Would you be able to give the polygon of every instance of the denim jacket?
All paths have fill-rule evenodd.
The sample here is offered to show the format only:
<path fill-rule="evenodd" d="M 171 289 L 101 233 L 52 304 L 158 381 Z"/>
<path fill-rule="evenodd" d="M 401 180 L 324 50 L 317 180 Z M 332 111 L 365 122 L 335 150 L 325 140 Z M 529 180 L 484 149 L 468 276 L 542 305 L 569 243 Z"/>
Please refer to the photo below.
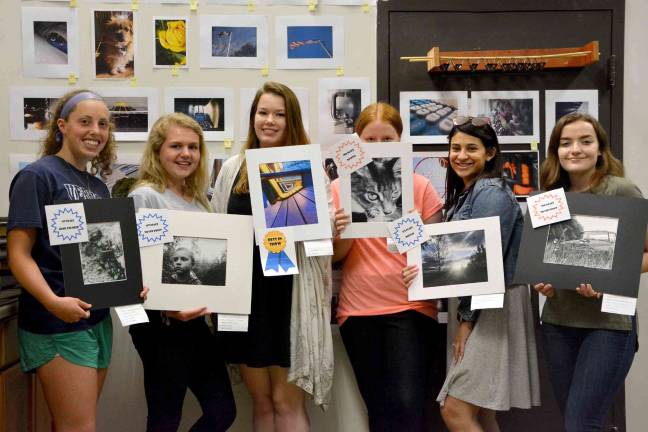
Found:
<path fill-rule="evenodd" d="M 505 282 L 507 286 L 513 279 L 523 227 L 523 220 L 521 210 L 515 197 L 510 190 L 503 182 L 502 178 L 485 178 L 477 180 L 473 186 L 458 197 L 457 204 L 448 211 L 446 217 L 446 221 L 455 221 L 494 216 L 499 216 L 502 246 Z M 461 297 L 458 309 L 458 316 L 465 321 L 477 321 L 478 311 L 470 311 L 470 297 Z"/>

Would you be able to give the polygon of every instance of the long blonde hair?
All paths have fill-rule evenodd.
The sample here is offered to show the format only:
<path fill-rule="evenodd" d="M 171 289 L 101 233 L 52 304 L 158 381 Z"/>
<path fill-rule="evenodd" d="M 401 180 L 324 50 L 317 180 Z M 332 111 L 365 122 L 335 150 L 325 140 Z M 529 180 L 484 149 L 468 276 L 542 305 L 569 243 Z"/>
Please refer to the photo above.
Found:
<path fill-rule="evenodd" d="M 607 175 L 622 177 L 624 176 L 624 169 L 621 161 L 615 158 L 611 152 L 608 136 L 604 129 L 598 121 L 590 115 L 577 112 L 573 112 L 564 116 L 557 121 L 551 133 L 547 153 L 547 157 L 541 166 L 540 179 L 543 189 L 548 190 L 562 187 L 568 189 L 570 185 L 569 174 L 561 167 L 558 155 L 558 149 L 563 129 L 567 125 L 579 121 L 584 121 L 591 124 L 596 134 L 600 152 L 595 167 L 596 169 L 590 180 L 590 188 L 594 188 L 599 185 Z"/>
<path fill-rule="evenodd" d="M 88 92 L 93 93 L 85 89 L 80 89 L 69 92 L 58 100 L 53 110 L 52 115 L 47 127 L 47 134 L 41 145 L 40 153 L 40 157 L 57 154 L 61 149 L 63 145 L 63 140 L 56 121 L 60 118 L 63 107 L 71 98 L 80 93 Z M 110 122 L 108 139 L 103 149 L 91 162 L 91 172 L 94 176 L 98 173 L 103 177 L 110 175 L 112 171 L 112 164 L 116 158 L 116 143 L 114 137 L 114 133 L 115 127 L 111 120 Z M 71 113 L 76 110 L 76 105 L 67 115 L 63 120 L 67 121 Z"/>
<path fill-rule="evenodd" d="M 260 143 L 254 128 L 254 122 L 259 101 L 262 95 L 269 93 L 282 97 L 285 103 L 286 125 L 286 138 L 285 145 L 298 145 L 309 144 L 310 141 L 303 126 L 301 111 L 297 97 L 290 88 L 280 83 L 274 82 L 266 82 L 261 89 L 257 91 L 250 110 L 249 119 L 248 135 L 246 143 L 241 152 L 241 158 L 242 162 L 239 173 L 239 178 L 233 189 L 234 193 L 239 194 L 244 194 L 249 192 L 247 168 L 245 157 L 245 150 L 250 149 L 255 149 L 260 147 Z"/>
<path fill-rule="evenodd" d="M 197 201 L 207 210 L 211 209 L 206 196 L 206 192 L 208 183 L 207 152 L 202 129 L 194 119 L 183 113 L 172 113 L 160 117 L 153 126 L 149 134 L 146 147 L 142 158 L 139 177 L 132 190 L 142 186 L 149 186 L 162 193 L 166 190 L 167 182 L 167 174 L 161 164 L 159 156 L 160 150 L 166 139 L 170 127 L 175 126 L 192 130 L 199 136 L 199 143 L 200 160 L 197 169 L 185 179 L 185 192 L 191 197 Z"/>

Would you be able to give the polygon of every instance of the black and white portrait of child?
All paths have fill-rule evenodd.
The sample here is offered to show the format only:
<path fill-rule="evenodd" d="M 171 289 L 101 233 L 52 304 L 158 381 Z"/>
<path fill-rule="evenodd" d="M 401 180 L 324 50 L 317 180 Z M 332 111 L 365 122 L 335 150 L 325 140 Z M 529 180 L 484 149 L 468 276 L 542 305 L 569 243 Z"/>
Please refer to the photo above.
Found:
<path fill-rule="evenodd" d="M 162 283 L 169 284 L 198 285 L 207 285 L 224 286 L 226 278 L 226 268 L 227 240 L 189 237 L 175 237 L 174 242 L 165 244 L 163 254 Z"/>

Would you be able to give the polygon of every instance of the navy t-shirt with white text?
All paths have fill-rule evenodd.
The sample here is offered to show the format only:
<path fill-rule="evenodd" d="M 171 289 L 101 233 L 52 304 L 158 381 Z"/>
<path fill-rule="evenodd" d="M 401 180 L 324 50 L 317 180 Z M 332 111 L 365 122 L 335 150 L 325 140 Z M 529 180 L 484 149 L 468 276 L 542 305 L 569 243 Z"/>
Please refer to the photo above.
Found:
<path fill-rule="evenodd" d="M 79 170 L 58 156 L 51 155 L 44 157 L 22 169 L 14 178 L 10 187 L 10 204 L 8 220 L 8 232 L 14 228 L 35 228 L 37 233 L 35 242 L 32 248 L 32 256 L 49 286 L 55 294 L 61 297 L 65 296 L 63 273 L 59 247 L 50 245 L 44 207 L 62 200 L 77 200 L 109 198 L 110 194 L 105 184 L 95 177 L 84 171 Z M 88 329 L 104 319 L 109 313 L 109 309 L 92 310 L 89 318 L 72 324 L 64 322 L 51 313 L 24 288 L 19 299 L 18 325 L 21 329 L 40 334 L 62 333 Z"/>

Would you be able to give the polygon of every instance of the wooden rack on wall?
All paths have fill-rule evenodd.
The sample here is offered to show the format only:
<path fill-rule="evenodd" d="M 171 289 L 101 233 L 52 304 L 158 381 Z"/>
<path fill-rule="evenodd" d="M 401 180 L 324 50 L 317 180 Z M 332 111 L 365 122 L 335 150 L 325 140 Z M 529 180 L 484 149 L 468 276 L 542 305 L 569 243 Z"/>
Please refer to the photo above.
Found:
<path fill-rule="evenodd" d="M 495 72 L 533 72 L 545 69 L 566 68 L 580 68 L 594 63 L 599 60 L 599 41 L 591 41 L 583 46 L 570 48 L 528 49 L 508 50 L 493 50 L 453 51 L 441 52 L 439 47 L 434 47 L 428 51 L 427 56 L 409 56 L 399 58 L 411 62 L 426 62 L 428 73 L 449 72 L 474 72 L 478 71 Z"/>

